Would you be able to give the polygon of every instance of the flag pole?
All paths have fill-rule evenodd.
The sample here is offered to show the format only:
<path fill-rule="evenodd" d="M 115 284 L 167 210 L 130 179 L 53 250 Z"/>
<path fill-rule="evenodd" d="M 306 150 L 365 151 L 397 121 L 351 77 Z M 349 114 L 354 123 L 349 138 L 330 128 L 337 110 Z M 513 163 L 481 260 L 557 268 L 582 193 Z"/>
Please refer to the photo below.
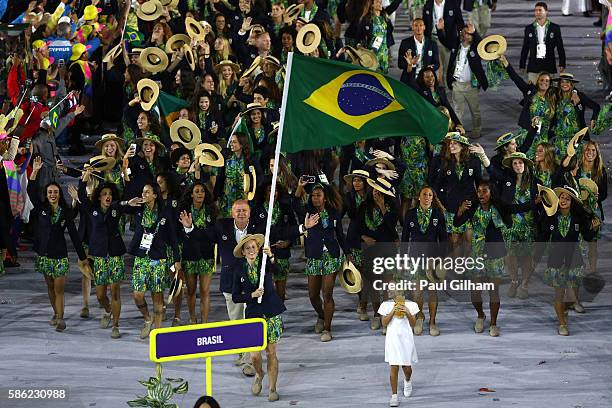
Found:
<path fill-rule="evenodd" d="M 281 146 L 282 142 L 287 102 L 288 93 L 290 82 L 291 71 L 293 55 L 295 53 L 291 52 L 288 55 L 287 67 L 286 71 L 287 73 L 283 91 L 283 96 L 281 104 L 280 122 L 278 131 L 274 158 L 275 158 L 273 171 L 272 172 L 272 181 L 269 201 L 265 235 L 264 243 L 264 247 L 270 246 L 269 239 L 272 221 L 272 217 L 275 194 L 276 194 L 276 185 L 278 172 Z M 261 269 L 259 287 L 263 289 L 265 276 L 265 270 L 267 259 L 267 255 L 264 253 L 262 257 Z M 263 301 L 261 296 L 257 300 L 259 304 Z"/>

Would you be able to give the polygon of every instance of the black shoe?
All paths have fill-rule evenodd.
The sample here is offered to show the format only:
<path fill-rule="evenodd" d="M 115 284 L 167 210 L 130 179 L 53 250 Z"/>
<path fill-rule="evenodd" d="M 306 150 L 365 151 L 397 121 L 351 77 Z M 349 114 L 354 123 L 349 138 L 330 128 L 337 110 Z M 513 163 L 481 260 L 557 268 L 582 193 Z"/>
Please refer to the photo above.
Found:
<path fill-rule="evenodd" d="M 601 17 L 593 23 L 593 26 L 600 27 L 602 26 L 602 19 Z"/>

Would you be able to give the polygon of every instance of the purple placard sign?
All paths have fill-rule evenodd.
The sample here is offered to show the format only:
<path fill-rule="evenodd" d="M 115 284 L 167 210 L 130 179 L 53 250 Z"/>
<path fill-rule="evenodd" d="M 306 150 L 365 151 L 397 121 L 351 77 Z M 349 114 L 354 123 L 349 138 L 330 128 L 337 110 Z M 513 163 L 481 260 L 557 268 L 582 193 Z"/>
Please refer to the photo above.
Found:
<path fill-rule="evenodd" d="M 208 355 L 230 354 L 231 351 L 264 346 L 264 324 L 260 322 L 249 322 L 233 325 L 214 327 L 163 333 L 157 333 L 155 340 L 155 354 L 158 359 L 172 358 L 197 354 L 200 358 Z"/>

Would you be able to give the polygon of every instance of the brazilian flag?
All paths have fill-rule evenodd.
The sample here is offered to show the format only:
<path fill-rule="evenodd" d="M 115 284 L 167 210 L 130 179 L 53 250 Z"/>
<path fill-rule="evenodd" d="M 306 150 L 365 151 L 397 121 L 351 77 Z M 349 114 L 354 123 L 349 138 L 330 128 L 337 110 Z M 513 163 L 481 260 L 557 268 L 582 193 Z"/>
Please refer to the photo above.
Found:
<path fill-rule="evenodd" d="M 284 113 L 281 150 L 289 153 L 351 144 L 360 140 L 383 137 L 418 135 L 426 138 L 433 144 L 437 143 L 446 135 L 448 128 L 448 119 L 414 90 L 400 81 L 367 69 L 351 64 L 318 58 L 308 57 L 292 53 L 288 62 L 288 81 L 285 85 L 283 100 Z"/>

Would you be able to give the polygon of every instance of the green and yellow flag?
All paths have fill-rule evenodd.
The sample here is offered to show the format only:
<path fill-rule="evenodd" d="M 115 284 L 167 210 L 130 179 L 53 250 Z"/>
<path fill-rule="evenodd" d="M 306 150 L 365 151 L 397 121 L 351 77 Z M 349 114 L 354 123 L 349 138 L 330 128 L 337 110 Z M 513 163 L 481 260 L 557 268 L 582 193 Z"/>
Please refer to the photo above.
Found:
<path fill-rule="evenodd" d="M 433 144 L 437 143 L 446 135 L 448 127 L 448 119 L 414 90 L 402 82 L 383 75 L 351 64 L 293 54 L 289 64 L 286 87 L 283 99 L 283 105 L 285 109 L 281 150 L 290 153 L 301 151 L 347 145 L 359 140 L 382 137 L 417 135 L 425 137 Z"/>
<path fill-rule="evenodd" d="M 164 123 L 169 127 L 178 118 L 180 110 L 189 106 L 188 102 L 180 98 L 174 96 L 163 91 L 160 91 L 159 96 L 156 102 L 160 112 L 160 118 L 162 119 L 162 123 Z"/>

